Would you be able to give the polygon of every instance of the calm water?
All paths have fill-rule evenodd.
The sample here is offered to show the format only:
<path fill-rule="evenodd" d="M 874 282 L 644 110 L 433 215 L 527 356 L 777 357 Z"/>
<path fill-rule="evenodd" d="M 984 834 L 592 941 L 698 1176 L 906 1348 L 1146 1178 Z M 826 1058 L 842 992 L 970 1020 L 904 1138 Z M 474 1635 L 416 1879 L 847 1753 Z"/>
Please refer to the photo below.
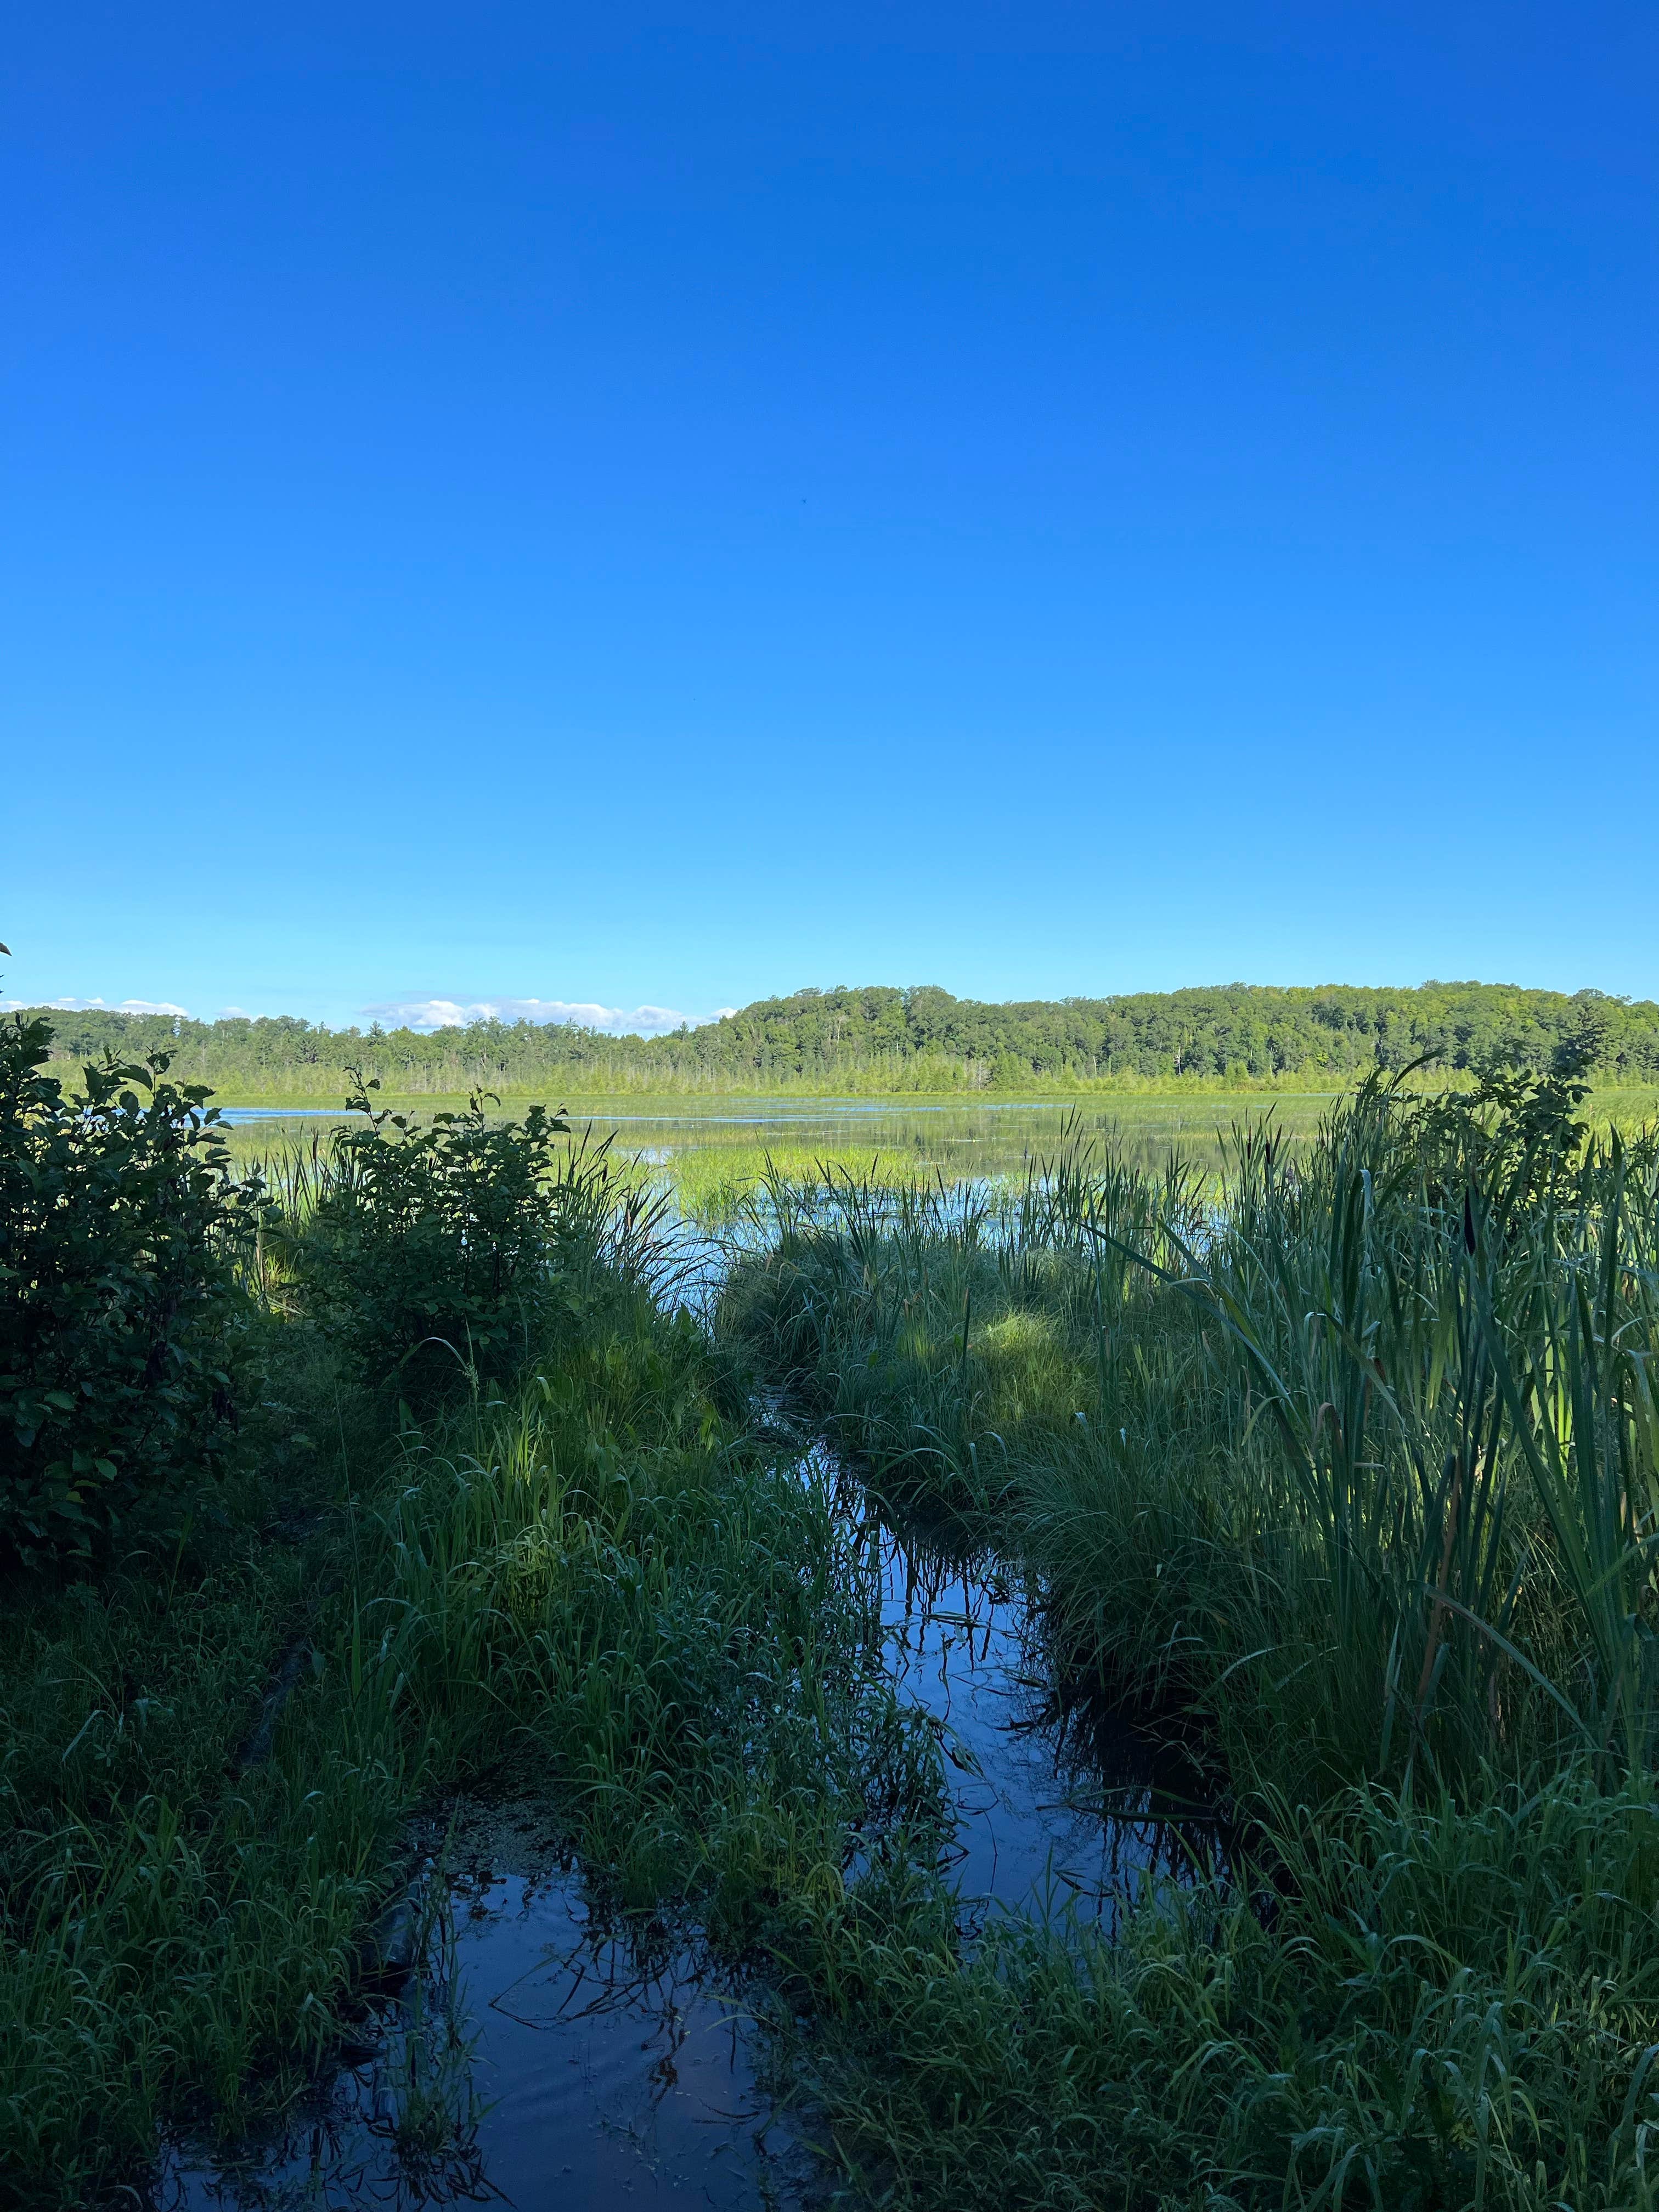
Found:
<path fill-rule="evenodd" d="M 743 1989 L 708 1967 L 694 1942 L 628 1935 L 592 1917 L 578 1869 L 560 1851 L 556 1823 L 533 1808 L 463 1806 L 428 1863 L 418 1966 L 365 2023 L 363 2051 L 319 2088 L 283 2132 L 225 2161 L 174 2153 L 155 2201 L 161 2212 L 198 2212 L 198 2208 L 419 2207 L 504 2201 L 529 2212 L 599 2212 L 611 2205 L 748 2209 L 811 2203 L 822 2191 L 820 2160 L 775 2112 L 759 2083 Z M 1073 1912 L 1109 1926 L 1139 1870 L 1215 1848 L 1210 1829 L 1145 1739 L 1120 1717 L 1058 1692 L 1026 1589 L 994 1559 L 955 1559 L 878 1516 L 852 1475 L 814 1444 L 802 1464 L 835 1481 L 852 1539 L 879 1572 L 884 1662 L 900 1696 L 930 1715 L 944 1754 L 957 1816 L 947 1854 L 969 1938 L 996 1909 Z"/>
<path fill-rule="evenodd" d="M 536 2212 L 615 2206 L 754 2208 L 808 2198 L 811 2157 L 775 2119 L 755 2081 L 740 1996 L 708 1978 L 690 1951 L 651 1948 L 592 1920 L 579 1877 L 524 1826 L 496 1815 L 494 1838 L 452 1838 L 434 1928 L 404 1996 L 380 2005 L 365 2026 L 362 2055 L 322 2083 L 283 2130 L 225 2160 L 176 2154 L 155 2201 L 168 2212 L 193 2208 L 424 2208 L 475 2203 L 507 2203 Z M 487 1825 L 483 1808 L 462 1808 L 461 1829 Z"/>
<path fill-rule="evenodd" d="M 948 1857 L 970 1928 L 1000 1905 L 1045 1916 L 1071 1909 L 1111 1926 L 1140 1871 L 1156 1864 L 1175 1869 L 1183 1863 L 1182 1835 L 1193 1832 L 1184 1776 L 1121 1716 L 1083 1697 L 1069 1704 L 1054 1680 L 1024 1591 L 993 1560 L 963 1563 L 925 1548 L 889 1528 L 872 1526 L 883 1566 L 887 1668 L 901 1697 L 934 1717 L 957 1816 Z"/>

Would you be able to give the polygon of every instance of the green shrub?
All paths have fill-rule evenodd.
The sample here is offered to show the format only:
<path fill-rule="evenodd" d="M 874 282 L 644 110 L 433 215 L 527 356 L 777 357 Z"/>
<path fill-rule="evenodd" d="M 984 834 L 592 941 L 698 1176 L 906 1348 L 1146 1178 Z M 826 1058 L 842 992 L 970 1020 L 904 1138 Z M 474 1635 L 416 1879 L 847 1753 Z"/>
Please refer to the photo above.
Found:
<path fill-rule="evenodd" d="M 234 1179 L 205 1087 L 167 1083 L 168 1054 L 85 1068 L 85 1091 L 68 1094 L 44 1070 L 52 1043 L 48 1023 L 15 1018 L 0 1028 L 0 1548 L 23 1558 L 88 1551 L 115 1528 L 139 1493 L 216 1461 L 234 1419 L 231 1355 L 249 1307 L 237 1280 L 237 1260 L 256 1223 L 259 1187 Z"/>
<path fill-rule="evenodd" d="M 446 1376 L 501 1373 L 527 1354 L 549 1300 L 560 1201 L 550 1157 L 554 1138 L 569 1126 L 536 1104 L 521 1121 L 488 1125 L 483 1093 L 475 1093 L 465 1113 L 438 1113 L 425 1125 L 374 1108 L 361 1082 L 347 1103 L 366 1119 L 336 1133 L 307 1194 L 289 1213 L 287 1240 L 294 1271 L 310 1311 L 334 1332 L 342 1348 L 369 1382 L 394 1382 L 399 1394 L 416 1401 L 433 1395 Z"/>

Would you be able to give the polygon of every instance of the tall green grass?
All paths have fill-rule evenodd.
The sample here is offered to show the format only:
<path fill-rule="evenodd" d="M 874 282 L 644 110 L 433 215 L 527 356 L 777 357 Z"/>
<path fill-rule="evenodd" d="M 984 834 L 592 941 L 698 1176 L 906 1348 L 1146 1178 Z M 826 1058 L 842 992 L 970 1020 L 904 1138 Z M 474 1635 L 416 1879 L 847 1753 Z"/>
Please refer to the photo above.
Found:
<path fill-rule="evenodd" d="M 63 2206 L 133 2201 L 168 2133 L 226 2137 L 283 2108 L 362 2023 L 361 1987 L 375 1978 L 375 1926 L 410 1879 L 413 1811 L 460 1787 L 538 1795 L 555 1809 L 607 1909 L 679 1921 L 739 1972 L 763 1960 L 786 1914 L 841 1891 L 857 1858 L 910 1826 L 927 1835 L 942 1802 L 933 1740 L 899 1709 L 878 1664 L 874 1590 L 828 1494 L 749 1425 L 742 1388 L 672 1297 L 674 1267 L 658 1204 L 599 1152 L 575 1152 L 558 1172 L 559 1234 L 539 1342 L 519 1379 L 477 1387 L 422 1425 L 338 1364 L 275 1243 L 258 1258 L 272 1341 L 258 1454 L 182 1528 L 166 1528 L 99 1583 L 18 1587 L 1 1634 L 0 2008 L 11 2029 L 0 2056 L 0 2142 L 9 2200 Z M 279 1180 L 291 1218 L 327 1193 L 327 1153 L 293 1160 Z"/>
<path fill-rule="evenodd" d="M 254 1255 L 270 1364 L 243 1465 L 184 1525 L 157 1521 L 101 1581 L 19 1586 L 0 1633 L 0 2003 L 19 2027 L 0 2055 L 0 2148 L 20 2202 L 90 2205 L 140 2189 L 165 2131 L 233 2132 L 287 2100 L 360 2022 L 380 1914 L 408 1879 L 412 1811 L 460 1787 L 545 1796 L 605 1909 L 675 1929 L 745 1978 L 780 2093 L 805 2103 L 845 2190 L 894 2206 L 1083 2208 L 1644 2206 L 1659 2097 L 1659 1808 L 1653 1796 L 1656 1147 L 1583 1137 L 1547 1097 L 1428 1108 L 1373 1087 L 1294 1156 L 1258 1121 L 1238 1131 L 1224 1187 L 1178 1157 L 1158 1174 L 1079 1140 L 1011 1183 L 772 1175 L 743 1233 L 716 1342 L 682 1310 L 661 1197 L 594 1150 L 570 1154 L 541 1333 L 518 1376 L 472 1375 L 423 1423 L 343 1369 L 279 1237 Z M 933 1738 L 896 1702 L 880 1662 L 878 1589 L 829 1487 L 752 1420 L 747 1362 L 805 1399 L 889 1492 L 957 1518 L 1031 1571 L 1054 1650 L 1181 1729 L 1234 1803 L 1240 1840 L 1226 1879 L 1148 1880 L 1115 1944 L 1088 1927 L 1005 1917 L 966 1944 L 939 1851 L 945 1800 Z M 291 1222 L 326 1197 L 325 1148 L 277 1176 Z"/>
<path fill-rule="evenodd" d="M 1571 2208 L 1597 2212 L 1652 2205 L 1653 2033 L 1659 1951 L 1651 1925 L 1656 1806 L 1645 1783 L 1607 1795 L 1583 1771 L 1545 1792 L 1498 1789 L 1466 1802 L 1441 1790 L 1396 1796 L 1373 1788 L 1315 1809 L 1287 1802 L 1271 1814 L 1276 1887 L 1165 1886 L 1144 1896 L 1114 1944 L 1089 1929 L 1013 1916 L 994 1922 L 981 1948 L 964 1957 L 948 1899 L 904 1870 L 840 1907 L 823 1906 L 797 1936 L 805 2006 L 792 2052 L 799 2092 L 818 2099 L 847 2168 L 875 2202 L 915 2208 L 1029 2206 L 1051 2212 L 1237 2208 Z"/>
<path fill-rule="evenodd" d="M 1146 1899 L 1117 1953 L 1011 1929 L 996 1960 L 950 1964 L 942 1926 L 926 1972 L 869 1929 L 873 1996 L 825 2045 L 823 2061 L 857 2114 L 860 2154 L 903 2177 L 901 2202 L 995 2200 L 974 2178 L 1019 2153 L 1037 2161 L 1018 2185 L 1040 2203 L 1614 2204 L 1644 2203 L 1659 1998 L 1652 1755 L 1658 1493 L 1652 1389 L 1659 1257 L 1659 1167 L 1652 1139 L 1587 1138 L 1558 1086 L 1427 1104 L 1374 1084 L 1331 1115 L 1316 1145 L 1291 1157 L 1261 1122 L 1238 1130 L 1218 1194 L 1176 1158 L 1160 1178 L 1080 1146 L 1040 1162 L 1015 1191 L 885 1190 L 844 1176 L 769 1194 L 776 1240 L 736 1267 L 724 1321 L 899 1499 L 951 1510 L 1041 1577 L 1051 1633 L 1068 1657 L 1197 1745 L 1242 1823 L 1233 1888 Z"/>
<path fill-rule="evenodd" d="M 1632 1765 L 1645 1753 L 1658 1469 L 1651 1376 L 1659 1243 L 1659 1170 L 1652 1141 L 1588 1139 L 1568 1158 L 1505 1157 L 1483 1137 L 1426 1144 L 1420 1107 L 1376 1087 L 1333 1116 L 1315 1146 L 1288 1159 L 1261 1125 L 1239 1131 L 1219 1197 L 1177 1156 L 1158 1177 L 1085 1147 L 1036 1164 L 1019 1188 L 884 1188 L 842 1174 L 769 1191 L 776 1245 L 738 1264 L 726 1314 L 773 1372 L 806 1393 L 889 1488 L 995 1517 L 1051 1578 L 1055 1608 L 1103 1668 L 1159 1700 L 1178 1692 L 1269 1761 L 1288 1728 L 1303 1761 L 1311 1743 L 1333 1786 L 1365 1776 L 1584 1752 Z"/>

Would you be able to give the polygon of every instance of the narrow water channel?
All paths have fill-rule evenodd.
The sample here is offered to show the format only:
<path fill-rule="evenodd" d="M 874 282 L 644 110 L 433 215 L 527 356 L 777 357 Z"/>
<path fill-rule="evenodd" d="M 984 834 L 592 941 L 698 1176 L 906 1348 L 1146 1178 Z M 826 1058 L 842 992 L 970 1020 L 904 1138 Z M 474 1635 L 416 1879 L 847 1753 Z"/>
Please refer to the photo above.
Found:
<path fill-rule="evenodd" d="M 225 2159 L 177 2146 L 165 2162 L 155 2212 L 280 2212 L 325 2206 L 349 2212 L 502 2202 L 528 2212 L 597 2212 L 617 2205 L 757 2212 L 821 2199 L 823 2163 L 764 2095 L 741 1992 L 680 1940 L 598 1922 L 551 1821 L 532 1808 L 461 1805 L 434 1848 L 412 1907 L 418 1924 L 410 1972 L 373 2008 L 362 2044 L 275 2136 Z M 933 1717 L 957 1812 L 951 1856 L 969 1940 L 994 1911 L 1072 1911 L 1110 1923 L 1140 1871 L 1212 1845 L 1181 1795 L 1184 1781 L 1121 1716 L 1058 1692 L 1030 1589 L 994 1559 L 963 1560 L 882 1519 L 851 1473 L 812 1445 L 802 1466 L 836 1481 L 853 1539 L 878 1575 L 885 1664 L 900 1696 Z"/>

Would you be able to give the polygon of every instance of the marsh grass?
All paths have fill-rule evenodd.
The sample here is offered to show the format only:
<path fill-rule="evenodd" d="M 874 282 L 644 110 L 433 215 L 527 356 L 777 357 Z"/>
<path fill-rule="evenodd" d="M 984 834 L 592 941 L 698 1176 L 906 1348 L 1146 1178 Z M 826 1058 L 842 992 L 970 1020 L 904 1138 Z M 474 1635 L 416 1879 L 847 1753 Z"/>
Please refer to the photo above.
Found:
<path fill-rule="evenodd" d="M 942 1798 L 934 1740 L 897 1705 L 877 1662 L 876 1591 L 828 1490 L 749 1427 L 744 1386 L 672 1297 L 677 1264 L 658 1201 L 594 1148 L 556 1168 L 558 1224 L 537 1343 L 517 1377 L 492 1383 L 479 1373 L 427 1419 L 360 1381 L 314 1320 L 279 1237 L 259 1257 L 271 1388 L 245 1464 L 183 1529 L 163 1528 L 99 1582 L 19 1587 L 5 1622 L 0 2004 L 11 2027 L 0 2069 L 0 2145 L 14 2201 L 80 2206 L 141 2194 L 162 2138 L 185 2132 L 227 2144 L 293 2107 L 333 2052 L 362 2035 L 380 1917 L 410 1878 L 411 1814 L 459 1787 L 536 1790 L 557 1806 L 597 1905 L 640 1930 L 679 1925 L 736 1975 L 763 1967 L 784 1917 L 840 1892 L 854 1862 L 911 1832 L 936 1838 Z M 465 2161 L 453 2088 L 413 2027 L 390 2030 L 409 2062 L 407 2161 Z M 328 1196 L 327 1152 L 297 1158 L 277 1182 L 292 1215 Z"/>
<path fill-rule="evenodd" d="M 389 1881 L 409 1773 L 404 1747 L 371 1698 L 322 1729 L 309 1700 L 294 1699 L 270 1759 L 245 1766 L 239 1759 L 286 1648 L 296 1635 L 328 1639 L 329 1613 L 315 1590 L 340 1564 L 320 1533 L 277 1536 L 277 1516 L 322 1492 L 296 1443 L 275 1482 L 251 1473 L 200 1504 L 192 1528 L 139 1546 L 100 1583 L 9 1592 L 0 1661 L 6 1685 L 0 1867 L 6 1910 L 0 2005 L 8 2023 L 0 2132 L 15 2201 L 81 2203 L 143 2172 L 161 2118 L 245 2112 L 256 2077 L 273 2057 L 302 2070 L 337 2034 L 331 2000 L 350 1978 L 355 1944 Z"/>
<path fill-rule="evenodd" d="M 803 2103 L 854 2196 L 900 2206 L 1516 2208 L 1644 2206 L 1659 2083 L 1659 1811 L 1652 1796 L 1656 1147 L 1579 1139 L 1525 1105 L 1426 1121 L 1411 1102 L 1370 1093 L 1294 1152 L 1254 1117 L 1237 1132 L 1224 1187 L 1188 1157 L 1149 1170 L 1084 1126 L 1013 1178 L 890 1177 L 880 1165 L 761 1160 L 715 1340 L 691 1317 L 664 1193 L 600 1139 L 562 1152 L 546 1300 L 516 1372 L 460 1361 L 454 1390 L 420 1414 L 343 1361 L 280 1235 L 251 1259 L 268 1382 L 234 1474 L 183 1522 L 155 1520 L 101 1579 L 20 1584 L 3 1624 L 0 1998 L 12 2022 L 0 2082 L 8 2190 L 23 2203 L 131 2201 L 168 2131 L 223 2139 L 287 2110 L 364 2021 L 380 1915 L 410 1879 L 413 1814 L 460 1787 L 550 1796 L 598 1911 L 641 1942 L 694 1943 L 742 1984 L 780 2093 Z M 947 1802 L 934 1735 L 896 1701 L 880 1661 L 878 1581 L 830 1478 L 752 1420 L 750 1363 L 805 1402 L 894 1499 L 945 1516 L 1034 1581 L 1055 1658 L 1178 1723 L 1237 1801 L 1242 1838 L 1227 1879 L 1147 1877 L 1115 1944 L 1075 1921 L 998 1915 L 967 1941 L 942 1850 Z M 411 2032 L 400 2109 L 410 2173 L 471 2173 L 460 2080 Z M 327 1206 L 338 1157 L 323 1142 L 271 1173 L 291 1225 Z"/>
<path fill-rule="evenodd" d="M 1589 1139 L 1574 1159 L 1458 1159 L 1433 1152 L 1411 1103 L 1378 1089 L 1333 1116 L 1317 1146 L 1288 1158 L 1260 1125 L 1240 1129 L 1218 1198 L 1194 1164 L 1173 1154 L 1159 1177 L 1077 1143 L 1011 1188 L 884 1187 L 831 1169 L 811 1187 L 776 1177 L 763 1196 L 775 1243 L 738 1262 L 725 1318 L 778 1378 L 810 1397 L 893 1492 L 998 1517 L 1050 1577 L 1055 1606 L 1112 1673 L 1192 1693 L 1254 1669 L 1246 1706 L 1266 1745 L 1293 1724 L 1300 1758 L 1312 1732 L 1334 1784 L 1411 1766 L 1577 1749 L 1634 1761 L 1646 1686 L 1656 1510 L 1652 1359 L 1659 1182 L 1652 1140 Z"/>
<path fill-rule="evenodd" d="M 810 1178 L 821 1161 L 861 1176 L 874 1165 L 881 1180 L 1022 1178 L 1029 1156 L 1053 1154 L 1066 1127 L 1074 1125 L 1152 1171 L 1172 1146 L 1218 1168 L 1225 1132 L 1235 1119 L 1272 1109 L 1292 1144 L 1311 1137 L 1333 1100 L 1326 1091 L 1267 1098 L 1224 1092 L 1180 1097 L 1126 1095 L 1090 1103 L 1039 1097 L 982 1102 L 895 1098 L 877 1102 L 799 1096 L 577 1097 L 563 1105 L 564 1117 L 593 1145 L 609 1137 L 617 1162 L 641 1154 L 653 1182 L 685 1194 L 690 1215 L 725 1182 L 740 1196 L 764 1181 L 769 1158 L 796 1181 Z M 333 1123 L 276 1121 L 234 1125 L 226 1134 L 236 1158 L 249 1162 L 323 1139 Z M 392 1100 L 397 1109 L 420 1113 L 465 1102 Z M 518 1110 L 510 1098 L 501 1110 Z"/>
<path fill-rule="evenodd" d="M 1659 1995 L 1651 1763 L 1658 1501 L 1652 1391 L 1659 1188 L 1653 1139 L 1586 1135 L 1569 1095 L 1532 1085 L 1447 1108 L 1374 1085 L 1331 1115 L 1315 1144 L 1291 1153 L 1259 1121 L 1237 1131 L 1221 1188 L 1177 1157 L 1159 1177 L 1078 1139 L 1005 1190 L 891 1189 L 838 1173 L 766 1194 L 775 1240 L 735 1266 L 722 1322 L 902 1503 L 933 1502 L 1040 1577 L 1057 1646 L 1203 1750 L 1242 1821 L 1234 1888 L 1148 1895 L 1109 1959 L 1091 1941 L 1010 1927 L 985 1959 L 950 1965 L 942 1922 L 927 1967 L 867 1928 L 869 1996 L 815 2047 L 854 2116 L 855 2157 L 892 2177 L 895 2202 L 993 2202 L 992 2172 L 1023 2203 L 1447 2205 L 1644 2203 Z"/>
<path fill-rule="evenodd" d="M 821 1908 L 797 1936 L 802 1998 L 790 2054 L 799 2091 L 819 2100 L 848 2169 L 877 2202 L 908 2207 L 1205 2208 L 1260 2206 L 1622 2208 L 1650 2206 L 1651 2040 L 1659 1954 L 1639 1909 L 1654 1884 L 1655 1804 L 1645 1784 L 1607 1796 L 1580 1773 L 1542 1796 L 1499 1790 L 1477 1806 L 1364 1790 L 1319 1813 L 1286 1802 L 1273 1818 L 1277 1881 L 1271 1911 L 1247 1886 L 1164 1886 L 1146 1895 L 1113 1944 L 1092 1929 L 1012 1916 L 993 1922 L 979 1950 L 964 1957 L 946 1899 L 902 1870 L 838 1908 Z"/>

